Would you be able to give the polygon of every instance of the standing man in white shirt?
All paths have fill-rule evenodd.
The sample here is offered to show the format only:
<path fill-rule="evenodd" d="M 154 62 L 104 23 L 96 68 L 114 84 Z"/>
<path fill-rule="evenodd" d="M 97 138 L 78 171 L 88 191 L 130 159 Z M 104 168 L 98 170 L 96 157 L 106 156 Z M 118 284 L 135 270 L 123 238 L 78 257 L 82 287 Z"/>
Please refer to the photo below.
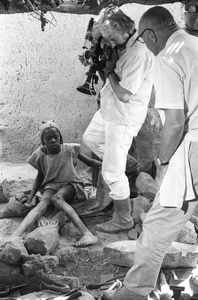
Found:
<path fill-rule="evenodd" d="M 119 291 L 108 291 L 104 292 L 104 300 L 137 300 L 148 299 L 148 296 L 155 287 L 164 256 L 168 248 L 175 239 L 180 231 L 191 217 L 198 205 L 198 169 L 197 165 L 198 157 L 198 45 L 198 38 L 190 35 L 183 30 L 179 28 L 170 12 L 165 7 L 155 6 L 146 11 L 141 18 L 139 24 L 139 33 L 138 40 L 145 43 L 155 56 L 154 73 L 154 84 L 156 91 L 156 108 L 163 113 L 163 124 L 159 155 L 157 160 L 158 166 L 156 180 L 158 191 L 152 207 L 149 211 L 143 225 L 143 229 L 142 233 L 137 241 L 134 257 L 134 264 L 127 274 L 124 283 L 124 287 Z"/>
<path fill-rule="evenodd" d="M 144 45 L 136 41 L 137 33 L 135 27 L 134 21 L 125 14 L 119 9 L 108 8 L 102 12 L 101 17 L 95 25 L 99 33 L 103 37 L 102 42 L 115 45 L 112 49 L 112 60 L 106 63 L 104 71 L 107 79 L 100 92 L 101 100 L 101 109 L 97 111 L 84 134 L 83 139 L 85 143 L 102 161 L 102 174 L 110 189 L 110 196 L 113 200 L 115 210 L 113 218 L 108 222 L 96 226 L 96 230 L 108 233 L 117 233 L 123 231 L 128 231 L 135 225 L 131 216 L 130 196 L 130 192 L 128 179 L 125 173 L 127 155 L 133 139 L 138 133 L 145 120 L 153 82 L 152 77 L 153 55 Z"/>

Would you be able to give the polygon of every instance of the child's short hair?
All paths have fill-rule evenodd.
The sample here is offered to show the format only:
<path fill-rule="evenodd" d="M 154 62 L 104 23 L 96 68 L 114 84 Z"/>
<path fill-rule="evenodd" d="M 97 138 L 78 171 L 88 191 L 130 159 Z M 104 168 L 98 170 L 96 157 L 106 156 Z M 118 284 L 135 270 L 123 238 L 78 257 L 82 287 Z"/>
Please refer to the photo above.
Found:
<path fill-rule="evenodd" d="M 40 127 L 39 131 L 40 133 L 40 137 L 42 144 L 44 144 L 43 141 L 43 135 L 44 131 L 50 128 L 56 128 L 58 130 L 60 137 L 60 143 L 63 144 L 63 141 L 62 136 L 60 132 L 59 126 L 52 120 L 48 120 L 50 121 L 43 121 L 41 126 Z"/>

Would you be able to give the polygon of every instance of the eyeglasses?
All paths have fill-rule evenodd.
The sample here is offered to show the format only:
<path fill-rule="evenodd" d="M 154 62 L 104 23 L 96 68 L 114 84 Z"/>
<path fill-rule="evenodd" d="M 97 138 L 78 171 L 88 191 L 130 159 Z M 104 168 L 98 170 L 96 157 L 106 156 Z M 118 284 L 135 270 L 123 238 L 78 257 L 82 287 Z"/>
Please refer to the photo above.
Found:
<path fill-rule="evenodd" d="M 152 29 L 148 28 L 146 28 L 146 29 L 142 31 L 142 33 L 137 36 L 136 41 L 139 41 L 141 43 L 145 43 L 143 37 L 142 37 L 144 33 L 148 30 L 153 32 L 157 40 L 157 37 L 155 33 Z"/>

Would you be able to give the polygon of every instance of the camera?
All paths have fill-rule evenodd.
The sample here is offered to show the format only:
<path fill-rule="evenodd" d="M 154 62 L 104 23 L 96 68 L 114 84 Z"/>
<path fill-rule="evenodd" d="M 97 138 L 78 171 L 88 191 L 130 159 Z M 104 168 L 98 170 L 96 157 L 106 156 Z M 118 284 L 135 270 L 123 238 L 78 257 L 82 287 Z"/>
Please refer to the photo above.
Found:
<path fill-rule="evenodd" d="M 94 23 L 94 19 L 92 18 L 91 18 L 88 24 L 87 31 L 85 37 L 84 46 L 83 44 L 84 53 L 81 55 L 79 55 L 79 59 L 84 66 L 90 66 L 89 70 L 86 73 L 87 77 L 83 85 L 77 87 L 77 90 L 85 94 L 92 95 L 96 95 L 96 92 L 93 85 L 98 83 L 98 77 L 96 74 L 97 70 L 98 72 L 103 71 L 104 67 L 105 69 L 106 61 L 111 61 L 111 47 L 105 44 L 102 48 L 101 45 L 102 36 L 101 36 L 95 41 L 93 41 L 93 37 L 92 32 Z"/>

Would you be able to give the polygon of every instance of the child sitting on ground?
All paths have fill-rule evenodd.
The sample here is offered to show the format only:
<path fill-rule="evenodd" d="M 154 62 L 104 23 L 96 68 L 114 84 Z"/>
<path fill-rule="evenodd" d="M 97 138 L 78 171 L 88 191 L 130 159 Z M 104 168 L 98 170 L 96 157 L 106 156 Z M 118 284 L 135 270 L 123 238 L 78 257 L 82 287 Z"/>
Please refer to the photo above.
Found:
<path fill-rule="evenodd" d="M 78 158 L 87 165 L 98 169 L 101 165 L 101 162 L 90 158 L 80 152 L 80 144 L 69 144 L 63 143 L 63 139 L 57 124 L 53 121 L 48 121 L 42 125 L 40 129 L 40 135 L 42 146 L 35 151 L 30 157 L 28 161 L 38 172 L 34 181 L 29 201 L 31 201 L 39 190 L 42 194 L 42 198 L 38 205 L 32 210 L 28 214 L 13 234 L 15 236 L 21 236 L 27 228 L 34 224 L 47 210 L 52 202 L 56 208 L 64 213 L 71 222 L 75 225 L 82 235 L 82 237 L 74 246 L 79 247 L 83 247 L 96 244 L 98 242 L 98 238 L 96 237 L 89 231 L 70 204 L 77 198 L 79 201 L 86 200 L 86 196 L 83 184 L 79 174 L 75 167 Z"/>

